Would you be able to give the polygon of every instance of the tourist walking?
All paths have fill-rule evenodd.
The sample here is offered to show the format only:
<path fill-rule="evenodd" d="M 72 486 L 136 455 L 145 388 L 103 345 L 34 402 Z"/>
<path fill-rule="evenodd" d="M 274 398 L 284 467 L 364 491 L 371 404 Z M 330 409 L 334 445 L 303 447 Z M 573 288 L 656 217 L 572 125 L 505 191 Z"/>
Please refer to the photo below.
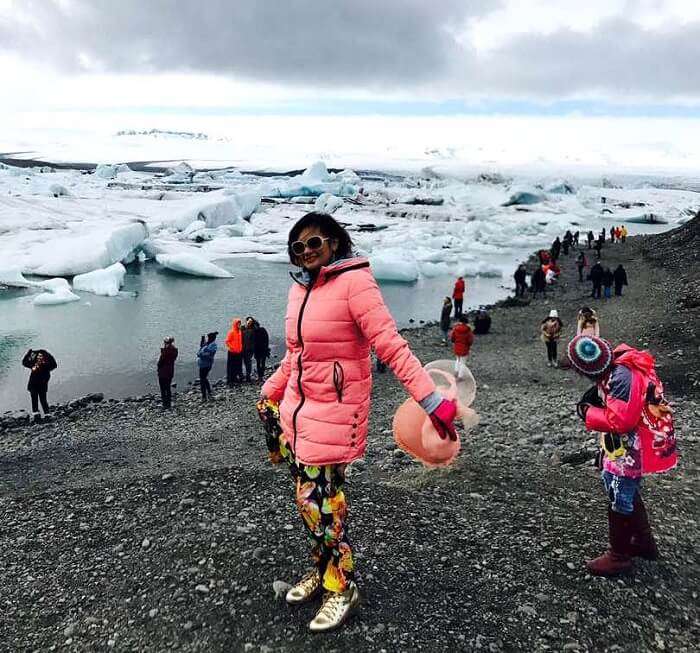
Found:
<path fill-rule="evenodd" d="M 466 286 L 463 276 L 459 276 L 455 283 L 452 296 L 454 301 L 455 320 L 459 318 L 462 314 L 463 308 L 463 302 Z"/>
<path fill-rule="evenodd" d="M 573 244 L 574 248 L 578 249 L 579 245 L 580 233 L 578 230 L 573 234 Z"/>
<path fill-rule="evenodd" d="M 610 299 L 612 296 L 612 288 L 614 281 L 614 276 L 612 272 L 609 267 L 605 267 L 603 273 L 602 279 L 602 283 L 604 290 L 604 295 L 605 299 Z"/>
<path fill-rule="evenodd" d="M 255 322 L 253 318 L 249 316 L 246 320 L 245 326 L 242 330 L 242 355 L 245 372 L 245 379 L 249 384 L 252 380 L 252 367 L 254 355 L 254 336 Z"/>
<path fill-rule="evenodd" d="M 532 276 L 532 282 L 533 299 L 537 297 L 538 293 L 540 293 L 544 296 L 546 293 L 546 287 L 547 283 L 546 278 L 546 274 L 542 266 L 538 266 Z"/>
<path fill-rule="evenodd" d="M 613 274 L 615 290 L 615 296 L 622 296 L 622 292 L 623 286 L 628 285 L 628 280 L 626 271 L 622 264 L 619 264 L 615 270 Z"/>
<path fill-rule="evenodd" d="M 264 378 L 266 369 L 266 362 L 270 355 L 269 338 L 267 330 L 254 320 L 253 339 L 253 352 L 256 363 L 256 372 L 258 382 L 262 382 Z"/>
<path fill-rule="evenodd" d="M 213 365 L 215 355 L 219 346 L 215 342 L 218 332 L 209 332 L 205 340 L 205 336 L 201 336 L 199 350 L 197 354 L 197 359 L 199 370 L 200 388 L 202 395 L 202 402 L 213 399 L 212 389 L 208 377 Z"/>
<path fill-rule="evenodd" d="M 562 246 L 560 238 L 557 236 L 553 242 L 550 251 L 551 257 L 553 262 L 556 262 L 559 258 Z"/>
<path fill-rule="evenodd" d="M 579 276 L 579 281 L 582 282 L 584 281 L 583 273 L 588 264 L 587 259 L 583 251 L 580 251 L 578 255 L 576 260 L 576 264 Z"/>
<path fill-rule="evenodd" d="M 174 376 L 174 370 L 175 362 L 178 356 L 178 349 L 174 345 L 174 337 L 168 336 L 163 339 L 163 344 L 157 364 L 157 373 L 163 408 L 170 409 L 172 405 L 172 383 Z"/>
<path fill-rule="evenodd" d="M 40 403 L 45 417 L 51 417 L 50 408 L 47 398 L 48 385 L 52 371 L 57 368 L 57 363 L 54 357 L 45 349 L 41 349 L 37 350 L 29 349 L 24 356 L 22 360 L 22 365 L 31 370 L 28 382 L 27 389 L 30 393 L 32 412 L 32 420 L 37 421 L 41 416 L 39 409 Z"/>
<path fill-rule="evenodd" d="M 585 335 L 600 336 L 600 328 L 598 316 L 595 310 L 588 307 L 581 307 L 577 316 L 577 328 L 576 335 Z"/>
<path fill-rule="evenodd" d="M 626 242 L 626 238 L 628 234 L 628 231 L 625 225 L 621 225 L 621 240 L 623 244 Z"/>
<path fill-rule="evenodd" d="M 592 284 L 592 288 L 591 297 L 594 298 L 600 299 L 601 295 L 604 271 L 602 265 L 597 261 L 591 268 L 588 276 Z"/>
<path fill-rule="evenodd" d="M 585 563 L 589 573 L 599 576 L 612 576 L 631 570 L 633 557 L 656 561 L 658 553 L 641 492 L 642 476 L 670 471 L 677 463 L 677 451 L 672 411 L 664 397 L 662 384 L 655 371 L 655 360 L 649 352 L 636 350 L 623 343 L 613 350 L 610 343 L 600 338 L 589 336 L 577 336 L 568 345 L 568 357 L 575 371 L 596 383 L 582 398 L 577 407 L 577 413 L 584 420 L 586 429 L 600 434 L 602 479 L 607 501 L 609 548 L 604 554 Z"/>
<path fill-rule="evenodd" d="M 228 387 L 233 387 L 234 385 L 243 381 L 243 332 L 241 328 L 241 320 L 238 318 L 233 319 L 231 328 L 227 334 L 225 344 L 228 352 L 227 357 L 227 383 Z"/>
<path fill-rule="evenodd" d="M 440 328 L 443 334 L 443 344 L 447 344 L 447 338 L 451 323 L 452 305 L 452 301 L 450 297 L 445 297 L 441 311 L 440 324 Z"/>
<path fill-rule="evenodd" d="M 526 268 L 524 264 L 520 264 L 514 273 L 513 277 L 516 285 L 515 289 L 515 293 L 516 297 L 524 297 L 527 288 L 526 281 L 527 273 Z"/>
<path fill-rule="evenodd" d="M 301 218 L 289 231 L 288 250 L 291 263 L 302 269 L 294 275 L 286 315 L 286 353 L 280 365 L 262 388 L 261 405 L 278 402 L 281 428 L 280 451 L 296 484 L 296 502 L 311 543 L 315 568 L 286 593 L 286 600 L 293 605 L 309 601 L 324 589 L 323 603 L 308 627 L 315 632 L 331 630 L 342 624 L 359 604 L 360 597 L 354 574 L 355 564 L 346 524 L 348 509 L 344 488 L 346 466 L 365 455 L 372 380 L 370 348 L 387 364 L 411 395 L 425 409 L 441 437 L 457 438 L 453 423 L 457 405 L 439 395 L 433 382 L 397 330 L 366 259 L 353 256 L 350 234 L 329 215 L 312 211 Z"/>
<path fill-rule="evenodd" d="M 457 378 L 461 378 L 465 376 L 464 368 L 466 367 L 466 361 L 472 345 L 474 341 L 474 335 L 471 328 L 468 323 L 468 316 L 462 315 L 452 331 L 451 336 L 451 341 L 453 344 L 453 350 L 455 357 L 455 374 Z"/>
<path fill-rule="evenodd" d="M 563 324 L 556 309 L 552 309 L 547 317 L 541 323 L 540 329 L 542 342 L 546 344 L 547 358 L 547 364 L 551 367 L 558 367 L 558 362 L 557 345 L 561 335 Z"/>
<path fill-rule="evenodd" d="M 589 230 L 588 234 L 587 232 L 587 237 L 588 249 L 592 249 L 592 244 L 595 238 L 594 234 L 592 230 Z"/>
<path fill-rule="evenodd" d="M 602 236 L 598 238 L 594 247 L 595 251 L 596 251 L 597 259 L 601 259 L 601 251 L 605 242 L 603 237 Z"/>

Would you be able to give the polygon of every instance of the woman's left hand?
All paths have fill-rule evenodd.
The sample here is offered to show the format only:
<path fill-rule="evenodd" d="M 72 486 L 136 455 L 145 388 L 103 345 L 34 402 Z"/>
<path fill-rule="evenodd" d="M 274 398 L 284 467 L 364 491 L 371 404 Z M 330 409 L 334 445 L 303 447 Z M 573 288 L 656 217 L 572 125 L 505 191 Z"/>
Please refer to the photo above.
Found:
<path fill-rule="evenodd" d="M 454 424 L 454 420 L 457 410 L 456 402 L 451 400 L 443 399 L 436 409 L 429 415 L 430 419 L 440 438 L 445 439 L 448 437 L 455 442 L 458 436 Z"/>

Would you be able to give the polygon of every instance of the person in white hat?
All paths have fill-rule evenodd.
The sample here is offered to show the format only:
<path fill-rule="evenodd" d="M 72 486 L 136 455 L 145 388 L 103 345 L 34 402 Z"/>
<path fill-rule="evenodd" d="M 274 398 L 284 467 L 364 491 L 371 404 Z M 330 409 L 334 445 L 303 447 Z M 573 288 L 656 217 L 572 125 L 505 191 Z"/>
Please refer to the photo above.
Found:
<path fill-rule="evenodd" d="M 563 323 L 559 317 L 557 309 L 552 309 L 547 317 L 542 321 L 540 329 L 541 333 L 541 338 L 546 346 L 548 361 L 547 363 L 549 367 L 558 367 L 557 344 L 562 332 Z"/>

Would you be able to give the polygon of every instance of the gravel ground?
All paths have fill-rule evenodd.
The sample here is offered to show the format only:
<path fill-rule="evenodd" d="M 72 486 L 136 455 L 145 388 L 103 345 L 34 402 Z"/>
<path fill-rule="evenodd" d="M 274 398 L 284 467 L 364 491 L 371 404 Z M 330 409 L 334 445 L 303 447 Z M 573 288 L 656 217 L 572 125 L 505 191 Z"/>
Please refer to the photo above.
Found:
<path fill-rule="evenodd" d="M 631 284 L 623 298 L 600 302 L 587 299 L 588 287 L 575 281 L 572 258 L 564 260 L 563 281 L 545 300 L 494 309 L 492 334 L 478 338 L 469 363 L 479 385 L 475 406 L 483 420 L 464 440 L 461 458 L 448 470 L 426 471 L 395 449 L 390 431 L 391 416 L 405 395 L 390 373 L 376 376 L 368 457 L 350 467 L 348 492 L 351 509 L 350 533 L 357 553 L 363 607 L 340 633 L 313 637 L 306 628 L 315 606 L 291 609 L 275 594 L 274 581 L 293 581 L 306 567 L 306 545 L 294 508 L 287 472 L 266 463 L 263 438 L 253 408 L 257 387 L 216 388 L 217 402 L 201 405 L 196 390 L 179 393 L 173 412 L 164 412 L 149 395 L 127 401 L 101 401 L 98 395 L 59 409 L 53 422 L 28 426 L 19 414 L 0 417 L 0 566 L 4 572 L 0 645 L 1 651 L 303 651 L 312 646 L 324 651 L 478 650 L 491 651 L 695 651 L 700 645 L 698 543 L 698 437 L 700 392 L 698 228 L 698 218 L 682 229 L 662 236 L 636 238 L 603 250 L 604 263 L 624 262 Z M 550 308 L 557 308 L 570 335 L 579 306 L 594 303 L 607 338 L 649 348 L 658 356 L 660 374 L 670 387 L 676 406 L 683 462 L 673 474 L 647 479 L 644 489 L 663 559 L 657 563 L 640 562 L 634 574 L 613 581 L 587 576 L 582 562 L 603 549 L 606 539 L 605 503 L 596 472 L 588 461 L 595 446 L 575 415 L 574 405 L 587 384 L 566 370 L 550 370 L 537 330 Z M 436 326 L 404 332 L 422 361 L 444 357 Z"/>

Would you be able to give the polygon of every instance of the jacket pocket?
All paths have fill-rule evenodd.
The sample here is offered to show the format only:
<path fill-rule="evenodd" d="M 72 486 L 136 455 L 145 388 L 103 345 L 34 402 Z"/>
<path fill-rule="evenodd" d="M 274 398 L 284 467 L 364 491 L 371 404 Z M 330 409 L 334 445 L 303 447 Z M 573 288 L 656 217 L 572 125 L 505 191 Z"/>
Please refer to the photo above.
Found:
<path fill-rule="evenodd" d="M 336 394 L 339 402 L 343 402 L 344 380 L 344 371 L 342 365 L 336 360 L 333 365 L 333 383 Z"/>

